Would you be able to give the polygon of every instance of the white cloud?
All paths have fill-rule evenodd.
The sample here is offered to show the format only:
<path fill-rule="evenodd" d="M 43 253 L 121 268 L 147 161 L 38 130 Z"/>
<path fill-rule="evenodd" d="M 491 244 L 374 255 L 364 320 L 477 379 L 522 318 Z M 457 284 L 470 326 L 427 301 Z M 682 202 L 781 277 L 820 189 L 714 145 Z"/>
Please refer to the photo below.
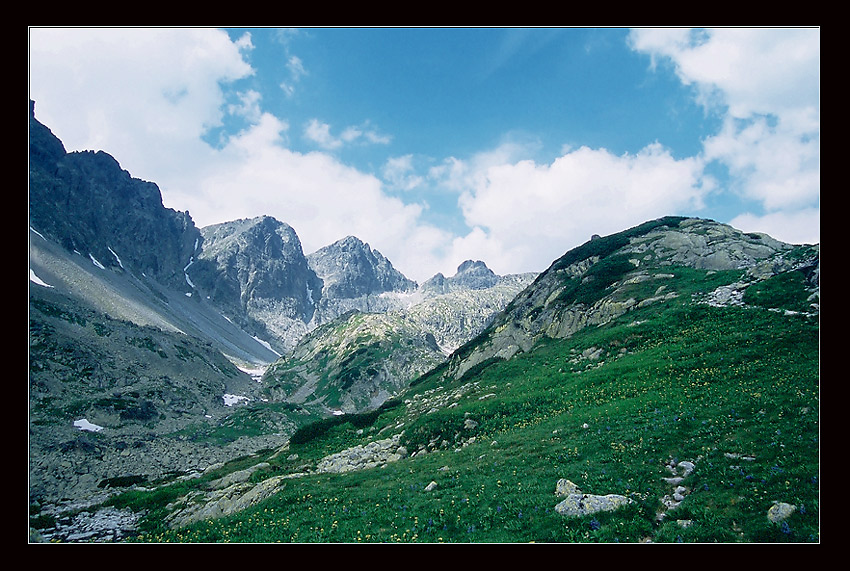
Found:
<path fill-rule="evenodd" d="M 222 123 L 225 96 L 222 85 L 252 75 L 253 69 L 243 58 L 243 50 L 250 48 L 249 36 L 234 44 L 224 31 L 205 28 L 178 29 L 174 28 L 31 28 L 29 49 L 30 97 L 36 101 L 36 114 L 63 142 L 68 150 L 105 150 L 117 158 L 124 168 L 140 178 L 159 181 L 168 174 L 191 168 L 187 163 L 204 156 L 203 134 Z"/>
<path fill-rule="evenodd" d="M 417 174 L 414 167 L 412 154 L 408 154 L 400 157 L 392 157 L 387 160 L 382 170 L 382 174 L 385 182 L 390 188 L 409 191 L 425 183 L 425 178 Z"/>
<path fill-rule="evenodd" d="M 261 104 L 262 97 L 260 93 L 254 90 L 250 90 L 237 94 L 238 103 L 228 105 L 228 112 L 233 115 L 241 116 L 248 121 L 254 123 L 258 121 L 262 113 Z"/>
<path fill-rule="evenodd" d="M 542 270 L 566 251 L 586 241 L 594 233 L 603 235 L 619 231 L 647 220 L 684 210 L 700 209 L 704 195 L 712 188 L 702 177 L 702 162 L 694 158 L 677 160 L 660 144 L 652 144 L 635 155 L 616 156 L 604 149 L 579 148 L 560 157 L 549 164 L 539 164 L 529 159 L 506 163 L 500 158 L 513 155 L 515 149 L 495 149 L 468 162 L 453 160 L 442 174 L 451 178 L 446 183 L 462 190 L 460 201 L 466 222 L 474 230 L 453 243 L 453 258 L 462 260 L 476 252 L 486 252 L 488 264 L 498 273 Z"/>
<path fill-rule="evenodd" d="M 290 72 L 296 81 L 300 79 L 304 75 L 306 75 L 306 70 L 301 59 L 296 56 L 290 56 L 287 62 L 287 68 Z"/>
<path fill-rule="evenodd" d="M 364 126 L 347 126 L 339 136 L 334 136 L 331 132 L 330 124 L 322 122 L 317 119 L 311 119 L 304 128 L 304 136 L 322 149 L 330 151 L 340 149 L 344 145 L 364 141 L 374 144 L 386 144 L 390 142 L 391 138 L 369 127 L 367 122 Z"/>
<path fill-rule="evenodd" d="M 307 125 L 304 130 L 304 134 L 306 138 L 325 150 L 333 150 L 342 146 L 343 142 L 341 139 L 335 137 L 330 134 L 330 125 L 319 121 L 313 118 Z"/>
<path fill-rule="evenodd" d="M 819 206 L 820 179 L 819 138 L 820 29 L 723 28 L 697 31 L 682 29 L 640 29 L 631 31 L 630 41 L 633 48 L 651 55 L 654 65 L 663 60 L 673 64 L 675 72 L 683 84 L 693 86 L 701 103 L 710 111 L 725 114 L 722 130 L 705 140 L 704 150 L 706 161 L 718 161 L 727 167 L 732 178 L 731 189 L 748 199 L 758 201 L 765 212 L 759 214 L 747 214 L 746 221 L 753 224 L 757 216 L 775 231 L 774 237 L 788 241 L 793 241 L 792 226 L 775 225 L 775 221 L 808 218 Z"/>
<path fill-rule="evenodd" d="M 775 212 L 764 215 L 756 215 L 747 213 L 736 216 L 729 224 L 745 232 L 763 232 L 773 237 L 783 236 L 782 240 L 794 244 L 812 244 L 820 242 L 820 208 L 806 208 L 791 212 Z"/>
<path fill-rule="evenodd" d="M 759 200 L 768 212 L 809 206 L 818 202 L 820 186 L 819 151 L 819 139 L 816 132 L 811 138 L 792 129 L 788 129 L 781 123 L 773 125 L 763 116 L 744 123 L 730 119 L 725 120 L 723 129 L 717 135 L 707 138 L 704 144 L 706 160 L 720 160 L 727 166 L 736 182 L 734 188 L 749 198 Z"/>

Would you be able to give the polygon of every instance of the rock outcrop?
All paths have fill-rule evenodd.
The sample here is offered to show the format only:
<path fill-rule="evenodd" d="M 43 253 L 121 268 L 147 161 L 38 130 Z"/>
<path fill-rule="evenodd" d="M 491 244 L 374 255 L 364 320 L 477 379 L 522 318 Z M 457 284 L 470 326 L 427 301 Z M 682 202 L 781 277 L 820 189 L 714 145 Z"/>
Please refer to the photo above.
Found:
<path fill-rule="evenodd" d="M 275 493 L 284 484 L 285 476 L 276 476 L 255 484 L 245 482 L 235 483 L 222 489 L 218 489 L 211 492 L 197 491 L 181 498 L 168 506 L 171 512 L 166 518 L 166 523 L 172 527 L 181 527 L 195 522 L 224 517 L 248 508 L 262 501 Z"/>
<path fill-rule="evenodd" d="M 723 224 L 695 218 L 668 217 L 649 222 L 611 236 L 597 237 L 570 251 L 557 260 L 508 306 L 473 344 L 460 349 L 452 358 L 450 373 L 457 379 L 473 367 L 492 359 L 507 359 L 519 352 L 527 352 L 542 338 L 568 338 L 582 328 L 604 324 L 634 309 L 676 298 L 678 293 L 665 285 L 674 276 L 666 268 L 685 267 L 711 272 L 733 270 L 752 270 L 748 284 L 779 272 L 791 263 L 780 261 L 795 248 L 763 234 L 747 234 Z M 730 289 L 717 294 L 725 299 L 734 299 L 739 295 Z M 815 253 L 814 260 L 806 259 L 805 264 L 819 268 L 818 257 Z M 817 280 L 818 270 L 810 273 L 812 280 Z"/>
<path fill-rule="evenodd" d="M 310 268 L 295 230 L 288 225 L 268 216 L 217 224 L 202 229 L 203 240 L 199 254 L 186 269 L 187 278 L 202 297 L 219 307 L 226 315 L 246 329 L 269 339 L 282 351 L 288 350 L 306 333 L 322 291 L 322 282 Z"/>
<path fill-rule="evenodd" d="M 441 363 L 445 358 L 432 335 L 397 313 L 370 313 L 350 312 L 329 323 L 318 328 L 302 338 L 293 350 L 268 367 L 262 381 L 263 391 L 271 401 L 284 401 L 320 410 L 325 414 L 336 412 L 353 413 L 376 408 L 407 386 L 415 378 Z"/>
<path fill-rule="evenodd" d="M 30 104 L 29 203 L 30 227 L 59 243 L 70 252 L 75 251 L 102 267 L 118 272 L 132 272 L 138 275 L 145 274 L 181 291 L 189 291 L 182 272 L 195 250 L 200 233 L 187 212 L 178 212 L 164 207 L 159 189 L 156 184 L 131 177 L 112 156 L 102 151 L 66 152 L 63 145 L 50 130 L 35 118 L 35 102 Z"/>

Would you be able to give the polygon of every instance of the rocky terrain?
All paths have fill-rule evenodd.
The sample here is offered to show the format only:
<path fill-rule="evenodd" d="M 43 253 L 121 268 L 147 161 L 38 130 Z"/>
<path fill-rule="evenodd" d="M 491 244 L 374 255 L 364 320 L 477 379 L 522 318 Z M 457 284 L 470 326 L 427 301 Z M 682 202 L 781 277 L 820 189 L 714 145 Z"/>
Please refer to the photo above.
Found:
<path fill-rule="evenodd" d="M 417 284 L 403 275 L 379 252 L 355 237 L 348 236 L 307 256 L 310 268 L 319 276 L 323 283 L 321 298 L 316 300 L 316 311 L 311 325 L 316 326 L 324 324 L 351 310 L 376 313 L 396 308 L 406 296 L 416 290 Z"/>
<path fill-rule="evenodd" d="M 802 249 L 777 241 L 764 234 L 746 234 L 727 225 L 695 218 L 668 217 L 649 222 L 624 232 L 604 238 L 596 237 L 557 260 L 535 280 L 534 285 L 517 296 L 497 318 L 474 347 L 462 348 L 452 356 L 450 368 L 456 378 L 462 377 L 468 370 L 494 359 L 506 360 L 519 352 L 529 350 L 542 339 L 568 338 L 584 327 L 601 325 L 631 310 L 683 294 L 667 287 L 665 281 L 673 276 L 663 269 L 674 265 L 712 271 L 747 270 L 748 282 L 739 286 L 741 291 L 753 282 L 795 269 L 805 270 L 812 295 L 808 309 L 817 311 L 819 300 L 819 248 L 815 246 Z M 733 296 L 728 287 L 724 287 L 725 296 Z"/>
<path fill-rule="evenodd" d="M 629 314 L 687 299 L 689 305 L 764 309 L 786 315 L 819 316 L 819 245 L 788 245 L 761 234 L 748 234 L 709 220 L 673 216 L 654 220 L 610 236 L 594 238 L 563 255 L 541 274 L 497 276 L 482 261 L 466 260 L 450 278 L 439 273 L 419 286 L 394 269 L 388 259 L 355 237 L 348 237 L 306 256 L 294 228 L 267 215 L 196 229 L 189 215 L 164 208 L 156 184 L 132 178 L 106 153 L 66 153 L 62 143 L 35 119 L 33 106 L 30 117 L 29 486 L 31 510 L 56 522 L 33 540 L 119 541 L 134 533 L 141 514 L 97 506 L 121 490 L 151 491 L 169 483 L 203 479 L 204 484 L 167 505 L 169 525 L 175 527 L 236 513 L 280 492 L 289 480 L 315 474 L 338 474 L 378 467 L 427 454 L 481 447 L 478 423 L 514 422 L 513 413 L 537 422 L 522 392 L 501 403 L 516 378 L 482 383 L 480 373 L 491 366 L 612 323 Z M 552 509 L 571 518 L 632 505 L 620 489 L 584 490 L 566 476 L 557 482 Z M 305 430 L 327 422 L 377 418 L 393 404 L 382 428 L 343 429 L 341 445 L 307 461 L 290 452 L 289 443 Z M 557 366 L 542 363 L 543 377 L 563 379 L 628 355 L 628 347 L 564 348 Z M 686 461 L 665 460 L 666 478 L 658 522 L 674 512 L 691 492 L 695 455 Z M 777 523 L 793 514 L 796 506 L 779 497 L 766 518 Z M 436 475 L 423 491 L 439 493 Z M 572 396 L 568 409 L 550 413 L 572 415 Z M 242 469 L 226 469 L 237 458 Z M 555 442 L 560 427 L 544 440 Z M 549 392 L 544 402 L 563 396 Z"/>
<path fill-rule="evenodd" d="M 200 250 L 196 258 L 191 260 L 186 269 L 187 279 L 202 297 L 243 328 L 268 341 L 281 353 L 290 349 L 298 339 L 306 333 L 314 312 L 314 305 L 322 294 L 322 282 L 309 267 L 296 232 L 290 226 L 271 217 L 264 216 L 256 218 L 223 223 L 203 228 Z"/>
<path fill-rule="evenodd" d="M 489 288 L 421 291 L 378 251 L 350 236 L 306 256 L 294 228 L 267 215 L 197 229 L 189 215 L 164 208 L 157 185 L 133 178 L 107 153 L 67 153 L 59 140 L 35 118 L 35 104 L 30 105 L 30 293 L 29 300 L 30 456 L 31 496 L 37 502 L 71 501 L 110 490 L 110 482 L 149 481 L 198 469 L 264 448 L 280 445 L 302 422 L 341 410 L 354 411 L 379 405 L 424 371 L 445 359 L 447 351 L 474 336 L 530 279 L 512 276 L 498 278 L 480 262 L 467 269 L 485 273 Z M 329 356 L 317 374 L 314 362 L 289 367 L 300 372 L 297 388 L 291 379 L 261 384 L 263 371 L 284 354 L 292 353 L 291 363 L 299 363 L 317 338 Z M 295 352 L 299 340 L 322 325 L 309 342 Z M 246 425 L 263 427 L 259 434 L 237 432 Z M 414 305 L 410 320 L 403 313 Z"/>

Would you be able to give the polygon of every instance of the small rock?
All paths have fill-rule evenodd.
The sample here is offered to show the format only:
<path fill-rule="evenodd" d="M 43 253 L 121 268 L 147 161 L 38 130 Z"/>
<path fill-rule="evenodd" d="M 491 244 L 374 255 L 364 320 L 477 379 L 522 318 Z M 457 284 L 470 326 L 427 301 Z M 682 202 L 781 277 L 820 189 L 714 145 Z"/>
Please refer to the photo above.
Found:
<path fill-rule="evenodd" d="M 793 512 L 797 509 L 795 505 L 783 502 L 776 502 L 768 511 L 767 516 L 768 520 L 775 523 L 780 522 L 791 516 Z"/>
<path fill-rule="evenodd" d="M 435 490 L 438 485 L 435 481 L 432 481 L 423 489 L 428 492 Z"/>

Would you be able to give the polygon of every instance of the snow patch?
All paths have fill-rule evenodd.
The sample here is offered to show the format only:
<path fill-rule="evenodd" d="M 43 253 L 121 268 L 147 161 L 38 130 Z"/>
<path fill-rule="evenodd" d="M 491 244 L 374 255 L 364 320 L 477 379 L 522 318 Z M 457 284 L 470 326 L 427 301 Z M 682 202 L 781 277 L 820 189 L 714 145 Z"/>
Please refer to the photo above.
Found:
<path fill-rule="evenodd" d="M 263 376 L 266 370 L 266 367 L 249 368 L 237 365 L 238 369 L 252 377 L 256 382 L 261 382 Z"/>
<path fill-rule="evenodd" d="M 274 350 L 268 342 L 259 338 L 253 335 L 253 339 L 274 353 L 279 356 L 281 356 L 281 354 Z"/>
<path fill-rule="evenodd" d="M 248 397 L 243 396 L 239 395 L 225 394 L 223 396 L 223 401 L 225 406 L 232 406 L 242 401 L 249 401 Z"/>
<path fill-rule="evenodd" d="M 89 256 L 94 265 L 99 268 L 104 270 L 106 269 L 90 252 Z"/>
<path fill-rule="evenodd" d="M 79 420 L 74 421 L 73 425 L 83 431 L 99 432 L 104 428 L 102 427 L 91 423 L 86 419 L 84 418 Z"/>
<path fill-rule="evenodd" d="M 123 264 L 120 258 L 115 251 L 110 248 L 112 247 L 108 247 L 109 251 L 112 253 L 119 265 L 122 269 L 124 268 Z"/>
<path fill-rule="evenodd" d="M 30 276 L 30 281 L 36 284 L 45 287 L 52 288 L 55 286 L 48 284 L 42 280 L 36 275 L 32 269 L 29 270 Z"/>
<path fill-rule="evenodd" d="M 189 277 L 187 271 L 189 268 L 194 262 L 194 257 L 191 257 L 188 263 L 184 268 L 184 276 L 187 283 L 191 288 L 195 289 L 195 287 L 193 283 Z"/>

